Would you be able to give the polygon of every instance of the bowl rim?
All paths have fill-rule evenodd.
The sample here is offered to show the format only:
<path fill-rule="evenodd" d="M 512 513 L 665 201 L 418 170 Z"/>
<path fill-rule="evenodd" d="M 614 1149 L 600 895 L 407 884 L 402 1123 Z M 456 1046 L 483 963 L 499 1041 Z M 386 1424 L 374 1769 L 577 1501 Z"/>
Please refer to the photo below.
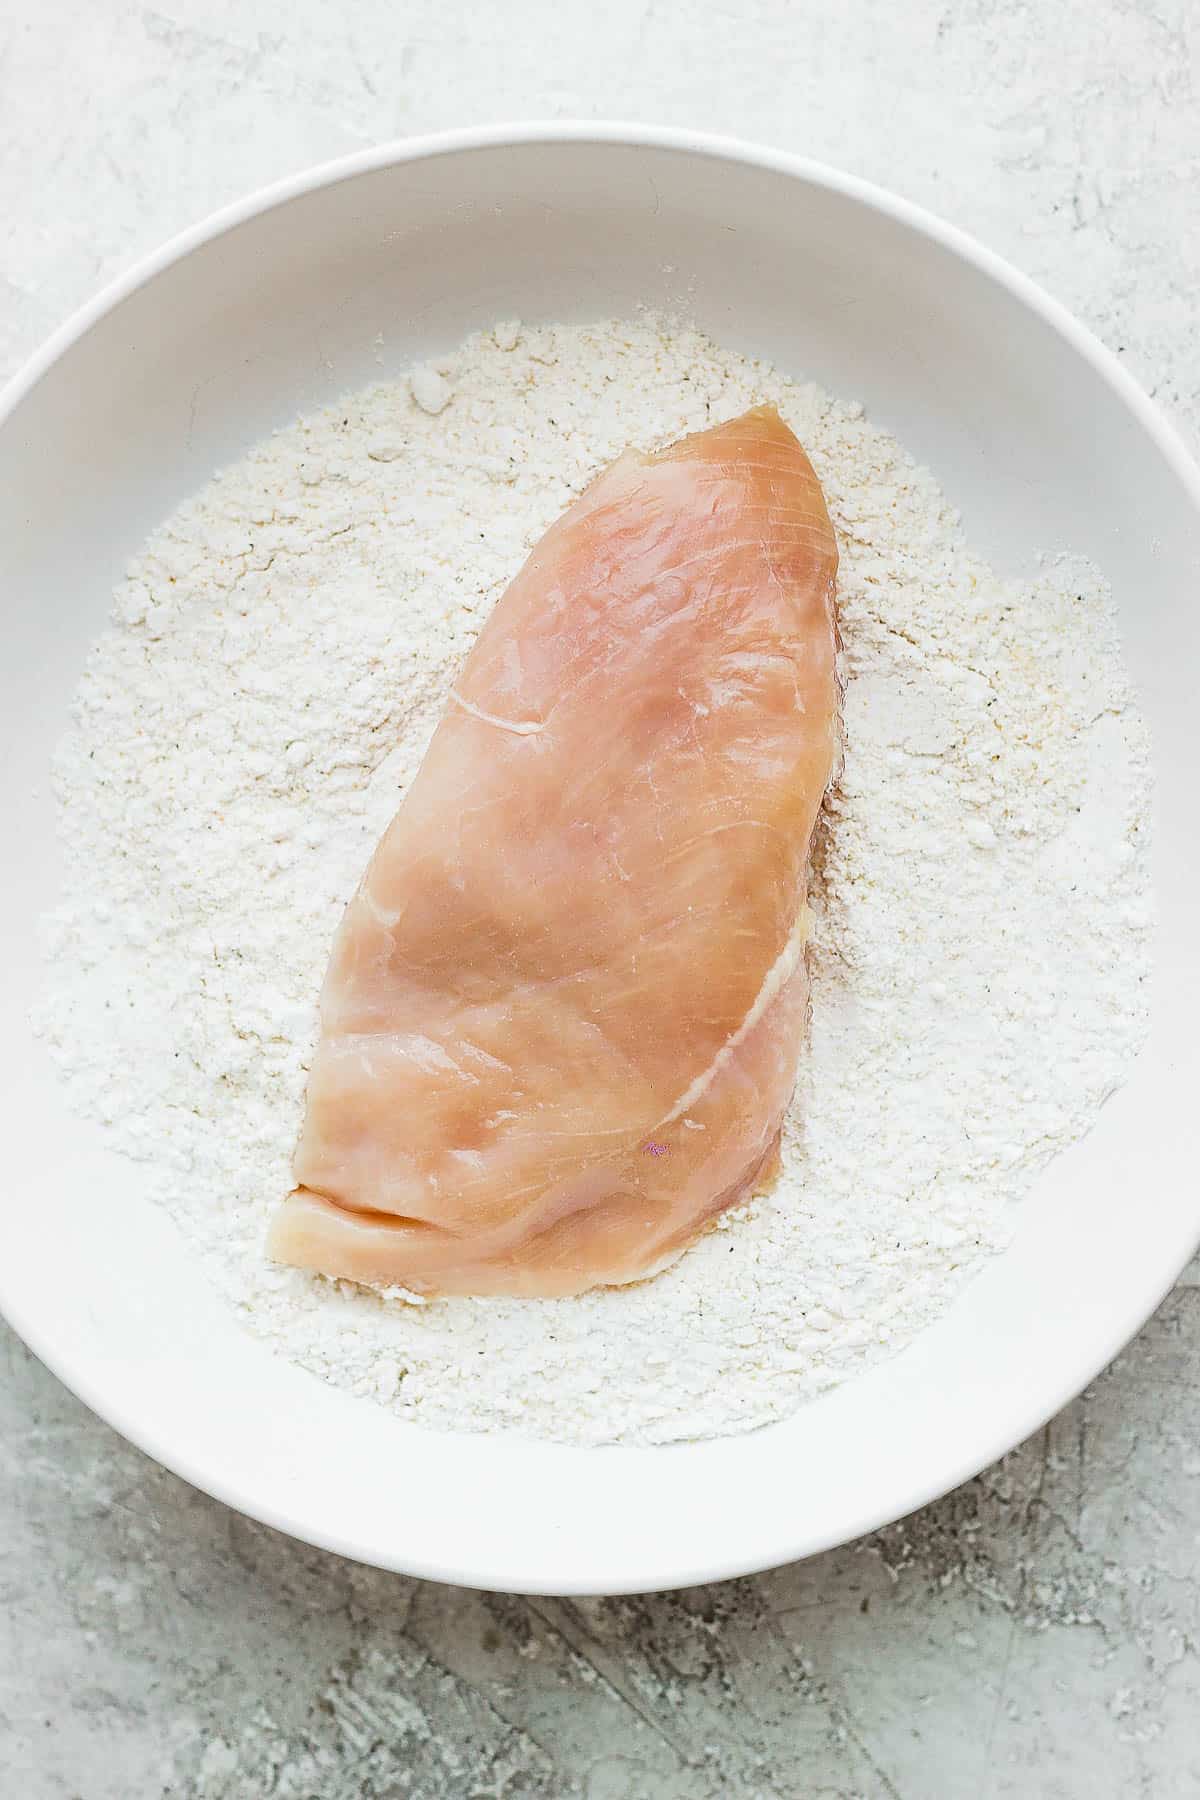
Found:
<path fill-rule="evenodd" d="M 135 261 L 66 318 L 0 389 L 0 429 L 51 367 L 100 320 L 171 265 L 249 220 L 307 194 L 383 168 L 472 151 L 570 144 L 671 151 L 745 166 L 799 180 L 864 205 L 968 262 L 1049 325 L 1117 396 L 1144 430 L 1200 516 L 1200 467 L 1181 434 L 1111 350 L 1034 280 L 968 233 L 879 185 L 812 158 L 735 137 L 686 128 L 607 120 L 568 119 L 499 123 L 420 134 L 321 162 L 253 190 L 173 235 Z M 948 1473 L 945 1463 L 934 1476 L 911 1482 L 903 1503 L 865 1506 L 837 1532 L 803 1536 L 763 1553 L 716 1552 L 702 1567 L 670 1569 L 661 1580 L 599 1585 L 584 1578 L 568 1587 L 521 1584 L 519 1592 L 590 1595 L 662 1591 L 754 1573 L 826 1551 L 909 1515 L 981 1472 L 1046 1423 L 1115 1357 L 1163 1301 L 1198 1246 L 1192 1246 L 1164 1278 L 1149 1308 L 1144 1293 L 1113 1322 L 1103 1341 L 1064 1371 L 1015 1440 L 1004 1425 L 982 1458 L 976 1449 Z M 0 1311 L 28 1347 L 72 1393 L 129 1442 L 201 1492 L 298 1540 L 381 1569 L 444 1582 L 509 1591 L 500 1573 L 462 1565 L 451 1567 L 396 1549 L 358 1542 L 256 1500 L 234 1484 L 197 1468 L 184 1456 L 164 1450 L 70 1355 L 45 1341 L 36 1319 L 25 1315 L 18 1299 L 5 1294 Z"/>
<path fill-rule="evenodd" d="M 969 233 L 926 208 L 868 180 L 821 161 L 731 135 L 633 121 L 568 119 L 559 121 L 533 120 L 454 128 L 402 138 L 316 164 L 251 190 L 174 234 L 112 278 L 62 322 L 0 388 L 0 426 L 61 355 L 111 310 L 173 263 L 249 220 L 303 195 L 388 166 L 470 151 L 560 143 L 671 150 L 755 167 L 808 182 L 857 201 L 910 228 L 978 267 L 1051 325 L 1115 389 L 1153 439 L 1200 508 L 1200 466 L 1179 431 L 1114 354 L 1067 307 L 1017 267 Z"/>

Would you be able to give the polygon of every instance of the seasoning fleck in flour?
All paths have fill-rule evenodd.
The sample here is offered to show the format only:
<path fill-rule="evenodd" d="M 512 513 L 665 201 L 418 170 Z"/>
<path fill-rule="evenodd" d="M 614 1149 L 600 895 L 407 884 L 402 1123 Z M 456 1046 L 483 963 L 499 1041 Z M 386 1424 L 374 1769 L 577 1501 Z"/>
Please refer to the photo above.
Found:
<path fill-rule="evenodd" d="M 944 1310 L 972 1267 L 1006 1242 L 1012 1207 L 1047 1158 L 1083 1133 L 1136 1054 L 1144 1031 L 1149 915 L 1146 857 L 1147 738 L 1127 692 L 1107 596 L 1094 569 L 1060 558 L 1029 583 L 1004 583 L 972 554 L 933 479 L 851 407 L 686 332 L 644 323 L 532 330 L 506 323 L 398 386 L 376 387 L 275 435 L 178 511 L 132 566 L 83 680 L 56 771 L 68 868 L 66 897 L 47 926 L 52 967 L 37 1019 L 79 1107 L 104 1122 L 114 1147 L 151 1165 L 154 1190 L 251 1330 L 319 1374 L 430 1426 L 518 1431 L 584 1442 L 701 1438 L 758 1426 L 900 1346 Z M 839 535 L 846 686 L 844 773 L 829 806 L 814 883 L 813 1020 L 779 1181 L 650 1283 L 566 1300 L 415 1300 L 328 1282 L 267 1263 L 262 1246 L 270 1213 L 288 1186 L 321 979 L 340 912 L 415 770 L 472 635 L 534 541 L 595 471 L 630 443 L 650 447 L 772 399 L 812 454 Z"/>

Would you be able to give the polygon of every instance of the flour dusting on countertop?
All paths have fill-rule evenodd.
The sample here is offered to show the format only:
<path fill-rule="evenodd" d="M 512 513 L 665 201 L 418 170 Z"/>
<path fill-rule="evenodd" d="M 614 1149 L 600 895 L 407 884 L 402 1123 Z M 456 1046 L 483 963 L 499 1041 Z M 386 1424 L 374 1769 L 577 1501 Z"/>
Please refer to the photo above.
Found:
<path fill-rule="evenodd" d="M 36 1018 L 79 1110 L 104 1122 L 112 1147 L 149 1164 L 153 1189 L 248 1327 L 309 1368 L 420 1423 L 594 1442 L 693 1439 L 759 1426 L 896 1349 L 944 1311 L 972 1269 L 1010 1236 L 1013 1209 L 1047 1159 L 1079 1137 L 1129 1069 L 1146 1031 L 1148 740 L 1125 679 L 1109 597 L 1095 569 L 1060 556 L 1029 581 L 1003 581 L 972 552 L 933 477 L 849 405 L 681 329 L 645 320 L 580 328 L 495 327 L 400 384 L 373 387 L 274 435 L 179 510 L 132 564 L 81 684 L 55 770 L 67 871 L 65 898 L 46 924 L 50 968 Z M 808 449 L 824 487 L 842 550 L 839 590 L 846 679 L 845 766 L 821 831 L 812 903 L 813 1022 L 777 1181 L 649 1283 L 562 1300 L 450 1299 L 420 1303 L 270 1265 L 262 1249 L 269 1216 L 288 1187 L 322 975 L 339 915 L 418 764 L 464 653 L 533 542 L 597 470 L 629 444 L 647 448 L 772 400 Z"/>

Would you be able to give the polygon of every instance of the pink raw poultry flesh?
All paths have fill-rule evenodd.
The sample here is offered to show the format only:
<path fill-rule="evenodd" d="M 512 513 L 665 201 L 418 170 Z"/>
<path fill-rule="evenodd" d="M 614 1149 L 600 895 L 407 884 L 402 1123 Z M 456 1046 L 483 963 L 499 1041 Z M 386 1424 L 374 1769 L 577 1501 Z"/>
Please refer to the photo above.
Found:
<path fill-rule="evenodd" d="M 293 1191 L 275 1218 L 268 1248 L 276 1259 L 335 1276 L 429 1292 L 545 1296 L 634 1281 L 663 1268 L 722 1210 L 744 1198 L 771 1163 L 794 1080 L 809 1007 L 802 926 L 811 837 L 838 743 L 834 535 L 812 465 L 774 409 L 763 407 L 648 456 L 627 452 L 551 527 L 496 606 L 464 668 L 420 769 L 345 914 L 326 979 Z"/>

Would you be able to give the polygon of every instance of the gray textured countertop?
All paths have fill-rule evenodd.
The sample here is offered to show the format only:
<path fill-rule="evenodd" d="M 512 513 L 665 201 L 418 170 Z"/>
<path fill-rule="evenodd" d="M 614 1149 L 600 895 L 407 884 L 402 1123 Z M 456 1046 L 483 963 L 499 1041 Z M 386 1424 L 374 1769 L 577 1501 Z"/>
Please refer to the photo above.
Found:
<path fill-rule="evenodd" d="M 465 1593 L 358 1569 L 243 1520 L 162 1472 L 87 1413 L 0 1327 L 0 1790 L 24 1800 L 132 1800 L 165 1794 L 216 1800 L 371 1800 L 530 1796 L 995 1799 L 1190 1800 L 1200 1792 L 1200 1267 L 1195 1266 L 1121 1360 L 1037 1438 L 947 1500 L 859 1545 L 763 1577 L 673 1596 L 567 1604 Z M 242 191 L 306 164 L 417 129 L 534 116 L 634 117 L 740 133 L 806 152 L 892 186 L 972 230 L 1045 284 L 1097 330 L 1196 442 L 1200 11 L 1191 0 L 803 0 L 613 0 L 606 8 L 563 0 L 353 0 L 250 5 L 229 0 L 9 0 L 0 19 L 0 372 L 7 375 L 63 315 L 137 254 Z"/>

